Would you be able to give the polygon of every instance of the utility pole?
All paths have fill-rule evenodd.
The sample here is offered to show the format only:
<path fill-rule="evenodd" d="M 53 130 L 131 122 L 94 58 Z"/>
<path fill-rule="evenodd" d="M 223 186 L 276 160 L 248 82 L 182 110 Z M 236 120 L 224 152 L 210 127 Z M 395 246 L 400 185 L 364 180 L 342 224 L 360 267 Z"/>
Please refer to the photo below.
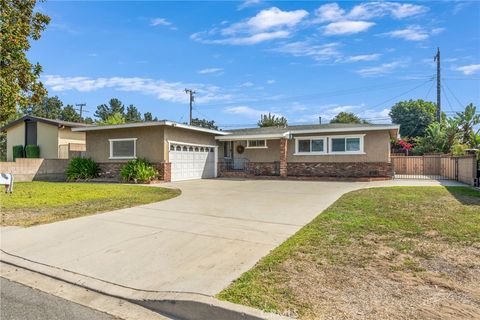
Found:
<path fill-rule="evenodd" d="M 87 106 L 86 105 L 86 103 L 80 103 L 75 105 L 80 108 L 79 109 L 80 118 L 83 119 L 82 115 L 83 113 L 83 107 Z"/>
<path fill-rule="evenodd" d="M 196 92 L 190 89 L 185 89 L 185 93 L 188 94 L 189 94 L 189 123 L 191 126 L 192 122 L 192 107 L 195 97 L 193 96 L 197 93 Z"/>
<path fill-rule="evenodd" d="M 436 118 L 437 122 L 440 122 L 441 114 L 441 85 L 440 66 L 440 52 L 439 48 L 437 48 L 437 52 L 433 60 L 437 62 L 437 75 L 436 73 L 437 79 L 437 101 Z"/>

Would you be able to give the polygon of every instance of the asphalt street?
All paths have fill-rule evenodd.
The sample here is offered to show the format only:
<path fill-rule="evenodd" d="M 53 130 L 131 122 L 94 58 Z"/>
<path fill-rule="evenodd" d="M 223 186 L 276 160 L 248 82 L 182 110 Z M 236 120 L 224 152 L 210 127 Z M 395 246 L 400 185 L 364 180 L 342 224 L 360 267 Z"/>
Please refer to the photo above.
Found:
<path fill-rule="evenodd" d="M 93 320 L 108 320 L 119 319 L 106 314 L 69 301 L 8 280 L 0 277 L 0 319 L 3 320 Z"/>

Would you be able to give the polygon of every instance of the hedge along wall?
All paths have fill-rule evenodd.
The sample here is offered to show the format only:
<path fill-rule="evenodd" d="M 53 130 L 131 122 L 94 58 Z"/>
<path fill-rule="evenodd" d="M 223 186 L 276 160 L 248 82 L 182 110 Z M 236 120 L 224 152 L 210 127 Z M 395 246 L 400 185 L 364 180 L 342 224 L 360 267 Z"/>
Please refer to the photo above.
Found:
<path fill-rule="evenodd" d="M 25 152 L 26 158 L 40 158 L 40 149 L 38 145 L 27 145 L 25 148 Z"/>

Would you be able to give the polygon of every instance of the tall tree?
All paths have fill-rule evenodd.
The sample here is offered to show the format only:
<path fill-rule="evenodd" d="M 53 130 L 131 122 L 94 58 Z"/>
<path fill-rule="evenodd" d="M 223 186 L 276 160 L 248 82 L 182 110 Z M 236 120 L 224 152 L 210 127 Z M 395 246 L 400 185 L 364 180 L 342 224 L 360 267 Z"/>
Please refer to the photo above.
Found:
<path fill-rule="evenodd" d="M 60 119 L 64 121 L 77 122 L 82 122 L 82 120 L 79 113 L 76 110 L 73 105 L 68 105 L 64 107 L 60 114 Z"/>
<path fill-rule="evenodd" d="M 144 113 L 143 121 L 147 122 L 148 121 L 154 121 L 152 113 L 148 112 Z M 156 117 L 155 119 L 157 119 Z"/>
<path fill-rule="evenodd" d="M 98 121 L 97 124 L 100 125 L 111 125 L 122 124 L 126 123 L 125 118 L 121 113 L 117 112 L 109 116 L 108 117 L 106 120 Z"/>
<path fill-rule="evenodd" d="M 458 121 L 463 134 L 462 141 L 465 144 L 471 144 L 472 133 L 474 133 L 474 127 L 480 123 L 480 114 L 477 114 L 475 106 L 471 103 L 466 106 L 465 111 L 457 113 L 456 118 Z"/>
<path fill-rule="evenodd" d="M 125 108 L 123 104 L 119 99 L 113 98 L 109 101 L 108 105 L 104 104 L 97 106 L 97 109 L 94 115 L 101 121 L 106 121 L 109 117 L 115 115 L 113 114 L 119 113 L 123 118 L 125 115 Z"/>
<path fill-rule="evenodd" d="M 140 122 L 142 121 L 142 117 L 140 112 L 138 110 L 134 105 L 129 105 L 126 110 L 125 119 L 127 123 L 130 122 Z"/>
<path fill-rule="evenodd" d="M 435 121 L 436 111 L 436 105 L 431 102 L 419 99 L 417 100 L 411 100 L 398 102 L 392 107 L 389 114 L 392 120 L 392 122 L 400 125 L 400 135 L 403 137 L 412 137 L 423 136 L 427 127 Z"/>
<path fill-rule="evenodd" d="M 210 121 L 205 119 L 193 118 L 191 124 L 194 126 L 206 128 L 216 130 L 218 130 L 218 126 L 216 124 L 215 126 L 215 121 L 213 120 Z"/>
<path fill-rule="evenodd" d="M 37 0 L 0 0 L 0 104 L 1 108 L 0 115 L 0 124 L 2 124 L 13 115 L 17 112 L 17 106 L 21 109 L 25 108 L 29 105 L 39 103 L 43 97 L 48 93 L 39 79 L 42 68 L 38 63 L 32 64 L 27 58 L 26 54 L 30 47 L 30 40 L 39 40 L 42 32 L 50 22 L 50 18 L 47 15 L 34 11 Z"/>
<path fill-rule="evenodd" d="M 345 123 L 350 124 L 348 123 L 358 124 L 362 124 L 369 123 L 366 121 L 359 118 L 356 114 L 348 112 L 340 112 L 329 122 L 332 123 Z"/>
<path fill-rule="evenodd" d="M 285 127 L 289 124 L 288 123 L 286 118 L 282 116 L 280 117 L 270 113 L 268 115 L 264 115 L 262 114 L 260 119 L 257 124 L 260 127 Z"/>
<path fill-rule="evenodd" d="M 35 116 L 52 119 L 59 119 L 62 111 L 63 103 L 57 96 L 52 97 L 45 97 L 38 103 L 30 106 L 25 109 L 25 113 L 30 115 Z"/>

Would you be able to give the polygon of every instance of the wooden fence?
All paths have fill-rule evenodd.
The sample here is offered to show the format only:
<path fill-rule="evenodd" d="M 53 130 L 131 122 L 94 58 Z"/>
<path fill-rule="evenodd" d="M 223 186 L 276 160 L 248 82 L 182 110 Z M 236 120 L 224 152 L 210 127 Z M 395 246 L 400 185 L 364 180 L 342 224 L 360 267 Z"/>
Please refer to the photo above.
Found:
<path fill-rule="evenodd" d="M 392 156 L 391 159 L 395 174 L 395 178 L 402 179 L 426 179 L 449 180 L 456 180 L 473 186 L 477 178 L 477 162 L 475 156 L 463 156 L 437 155 L 425 155 L 423 156 Z"/>

